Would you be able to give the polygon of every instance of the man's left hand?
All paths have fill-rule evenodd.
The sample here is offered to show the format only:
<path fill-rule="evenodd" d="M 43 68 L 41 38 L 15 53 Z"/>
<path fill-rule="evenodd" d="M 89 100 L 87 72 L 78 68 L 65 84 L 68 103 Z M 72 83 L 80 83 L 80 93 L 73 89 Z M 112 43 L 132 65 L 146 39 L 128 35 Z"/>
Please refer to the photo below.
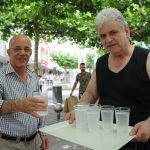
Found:
<path fill-rule="evenodd" d="M 138 142 L 147 142 L 150 137 L 150 119 L 147 119 L 147 120 L 137 123 L 133 128 L 130 133 L 131 137 L 132 136 L 136 135 L 135 136 L 134 138 L 133 141 Z"/>

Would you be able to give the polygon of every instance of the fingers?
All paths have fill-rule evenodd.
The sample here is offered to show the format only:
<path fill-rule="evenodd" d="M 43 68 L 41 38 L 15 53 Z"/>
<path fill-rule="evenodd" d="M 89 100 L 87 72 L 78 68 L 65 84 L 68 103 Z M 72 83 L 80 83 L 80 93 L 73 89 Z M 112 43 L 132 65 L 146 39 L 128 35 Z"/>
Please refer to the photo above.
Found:
<path fill-rule="evenodd" d="M 149 134 L 149 129 L 150 131 L 149 126 L 146 121 L 143 121 L 135 125 L 129 134 L 132 136 L 135 135 L 134 139 L 133 140 L 133 141 L 138 142 L 146 142 L 149 138 L 150 134 L 149 136 L 150 132 Z"/>
<path fill-rule="evenodd" d="M 43 116 L 38 115 L 37 112 L 32 111 L 27 113 L 29 113 L 29 114 L 41 120 L 43 120 Z"/>
<path fill-rule="evenodd" d="M 32 115 L 37 117 L 38 118 L 40 117 L 35 114 L 36 111 L 47 111 L 48 109 L 48 104 L 47 100 L 42 100 L 44 99 L 37 100 L 36 98 L 30 97 L 29 97 L 25 98 L 25 99 L 20 101 L 22 104 L 22 112 L 28 113 Z"/>
<path fill-rule="evenodd" d="M 68 113 L 67 113 L 64 118 L 65 122 L 66 121 L 68 120 L 69 124 L 72 124 L 75 119 L 75 115 L 73 111 Z"/>
<path fill-rule="evenodd" d="M 137 123 L 132 129 L 129 134 L 131 136 L 137 135 L 136 134 L 138 130 L 139 126 Z"/>

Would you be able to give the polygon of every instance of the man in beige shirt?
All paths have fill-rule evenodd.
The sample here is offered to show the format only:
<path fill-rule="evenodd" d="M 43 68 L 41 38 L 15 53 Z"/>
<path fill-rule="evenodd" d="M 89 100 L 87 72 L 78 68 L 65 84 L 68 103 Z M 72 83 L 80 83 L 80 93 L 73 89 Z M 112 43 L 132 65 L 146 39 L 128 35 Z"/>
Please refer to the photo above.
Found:
<path fill-rule="evenodd" d="M 140 150 L 150 150 L 150 140 L 149 142 L 150 134 L 150 99 L 150 91 L 149 93 L 150 85 L 150 52 L 146 49 L 131 45 L 130 42 L 130 30 L 127 23 L 124 18 L 120 11 L 114 8 L 106 8 L 101 11 L 96 17 L 95 21 L 96 29 L 100 37 L 101 42 L 108 53 L 100 57 L 97 61 L 95 70 L 93 71 L 91 79 L 86 90 L 81 98 L 80 103 L 84 103 L 86 104 L 91 103 L 95 103 L 98 98 L 99 100 L 99 104 L 104 105 L 114 105 L 115 107 L 119 107 L 123 106 L 130 107 L 131 110 L 130 115 L 130 125 L 134 126 L 129 135 L 135 135 L 134 139 L 135 143 L 131 142 L 120 150 L 134 150 L 136 146 Z M 69 120 L 69 123 L 72 123 L 75 118 L 74 112 L 73 111 L 65 115 L 65 120 Z M 144 143 L 138 143 L 142 141 Z"/>

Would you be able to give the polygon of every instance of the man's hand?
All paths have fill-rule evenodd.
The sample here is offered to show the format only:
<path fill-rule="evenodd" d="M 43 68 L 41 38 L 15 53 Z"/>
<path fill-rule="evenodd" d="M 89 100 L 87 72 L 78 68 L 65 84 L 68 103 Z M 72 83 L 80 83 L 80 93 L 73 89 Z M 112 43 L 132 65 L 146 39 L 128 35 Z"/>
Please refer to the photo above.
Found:
<path fill-rule="evenodd" d="M 42 143 L 40 147 L 41 150 L 48 150 L 49 145 L 49 141 L 48 136 L 44 135 L 42 135 L 41 138 Z"/>
<path fill-rule="evenodd" d="M 67 119 L 71 125 L 75 119 L 75 115 L 74 111 L 72 111 L 67 113 L 66 113 L 64 118 L 65 122 Z"/>
<path fill-rule="evenodd" d="M 30 114 L 38 118 L 40 118 L 39 114 L 38 116 L 36 112 L 39 111 L 47 111 L 48 107 L 48 105 L 47 101 L 43 99 L 39 99 L 32 97 L 28 97 L 22 100 L 18 100 L 19 106 L 20 106 L 19 108 L 21 112 L 29 113 Z"/>
<path fill-rule="evenodd" d="M 46 101 L 43 99 L 39 99 L 32 97 L 26 97 L 26 98 L 18 100 L 6 100 L 3 104 L 1 110 L 1 115 L 7 114 L 9 113 L 22 112 L 30 114 L 35 117 L 39 118 L 43 118 L 36 113 L 38 111 L 47 111 L 48 107 L 48 105 L 47 101 Z"/>
<path fill-rule="evenodd" d="M 129 134 L 132 136 L 136 135 L 135 136 L 134 138 L 133 141 L 138 142 L 146 142 L 150 137 L 150 119 L 147 119 L 147 120 L 137 123 L 130 132 Z"/>

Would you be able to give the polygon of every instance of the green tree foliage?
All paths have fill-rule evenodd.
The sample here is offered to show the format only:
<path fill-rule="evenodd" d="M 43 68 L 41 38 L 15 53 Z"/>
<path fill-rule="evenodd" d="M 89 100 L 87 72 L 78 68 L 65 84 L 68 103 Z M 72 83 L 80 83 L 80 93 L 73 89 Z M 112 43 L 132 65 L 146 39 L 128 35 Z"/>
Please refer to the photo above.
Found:
<path fill-rule="evenodd" d="M 54 52 L 50 54 L 51 60 L 53 61 L 61 67 L 65 69 L 74 69 L 78 67 L 78 61 L 77 57 L 71 55 L 67 53 L 58 52 Z"/>
<path fill-rule="evenodd" d="M 66 40 L 70 40 L 75 43 L 77 43 L 86 47 L 96 47 L 101 50 L 102 47 L 99 41 L 99 38 L 95 30 L 94 23 L 94 19 L 96 15 L 102 8 L 107 7 L 115 7 L 119 9 L 123 13 L 127 20 L 131 29 L 132 40 L 140 41 L 144 41 L 146 44 L 150 44 L 150 25 L 150 14 L 149 7 L 150 9 L 150 4 L 149 0 L 88 0 L 4 0 L 0 2 L 0 34 L 2 39 L 6 39 L 12 35 L 18 33 L 26 34 L 31 38 L 35 40 L 35 70 L 37 69 L 38 47 L 38 43 L 40 38 L 45 38 L 49 41 L 56 38 L 63 42 Z"/>
<path fill-rule="evenodd" d="M 90 71 L 93 67 L 94 61 L 95 56 L 96 55 L 92 53 L 88 53 L 86 56 L 86 69 L 87 67 Z"/>
<path fill-rule="evenodd" d="M 76 69 L 78 66 L 78 58 L 67 53 L 66 54 L 61 52 L 54 52 L 50 54 L 51 60 L 53 61 L 57 64 L 64 69 L 64 83 L 67 83 L 67 69 Z"/>

